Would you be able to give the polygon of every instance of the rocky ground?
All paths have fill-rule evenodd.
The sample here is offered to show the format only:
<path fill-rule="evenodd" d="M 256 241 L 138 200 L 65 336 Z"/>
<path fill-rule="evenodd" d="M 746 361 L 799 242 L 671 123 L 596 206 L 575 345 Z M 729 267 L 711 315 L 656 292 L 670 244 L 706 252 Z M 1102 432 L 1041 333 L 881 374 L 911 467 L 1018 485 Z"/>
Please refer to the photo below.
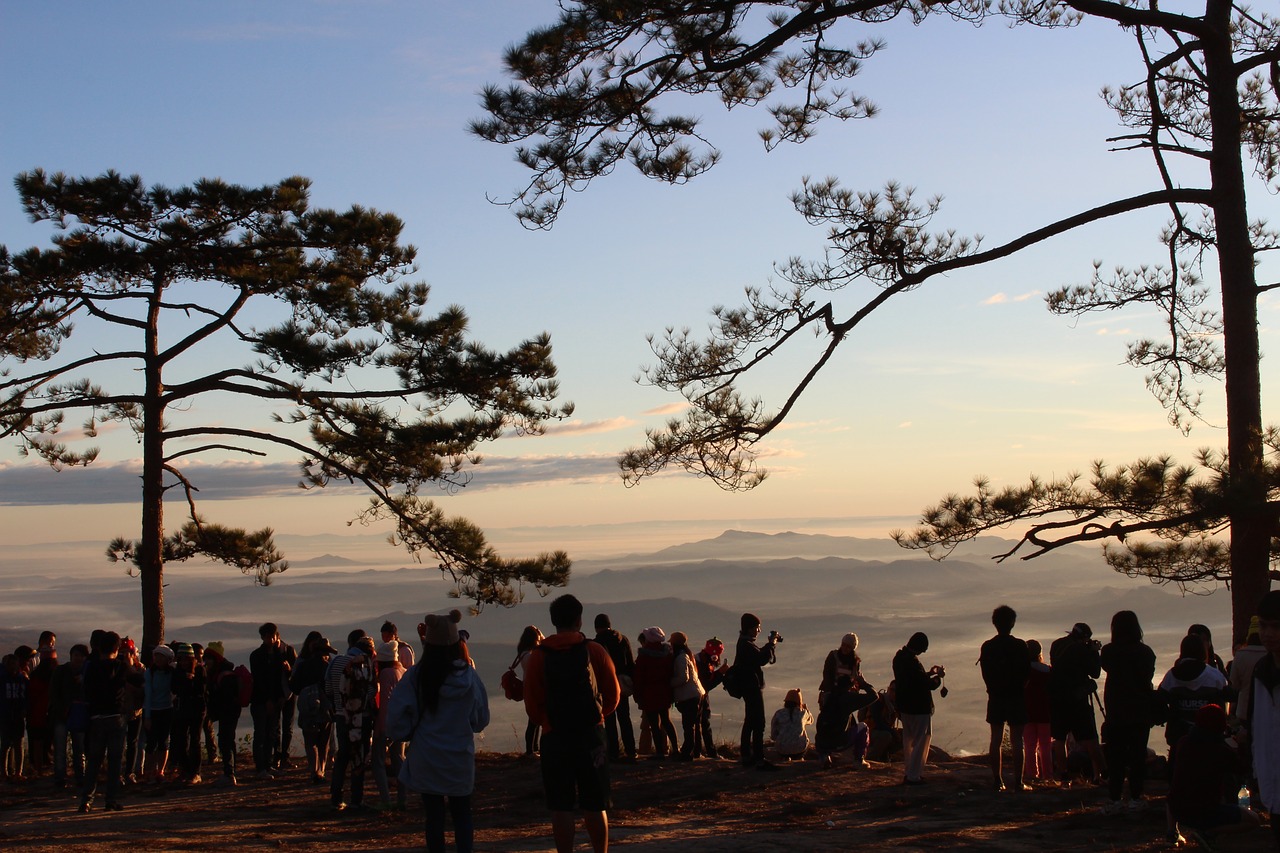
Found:
<path fill-rule="evenodd" d="M 1096 787 L 1040 788 L 1028 793 L 993 792 L 983 759 L 940 759 L 929 767 L 927 786 L 902 787 L 900 765 L 873 765 L 871 770 L 823 769 L 817 761 L 796 762 L 769 773 L 743 768 L 731 761 L 647 762 L 613 767 L 615 806 L 610 813 L 613 849 L 651 853 L 697 849 L 701 853 L 773 851 L 841 851 L 869 849 L 1019 851 L 1151 851 L 1172 849 L 1164 837 L 1163 812 L 1158 801 L 1141 813 L 1105 818 L 1098 812 L 1105 793 Z M 299 769 L 271 781 L 246 780 L 233 789 L 202 785 L 133 786 L 127 789 L 122 812 L 77 814 L 74 795 L 53 788 L 48 778 L 0 787 L 0 849 L 29 851 L 181 851 L 267 849 L 299 851 L 395 851 L 423 849 L 421 805 L 411 802 L 407 812 L 329 812 L 326 791 Z M 552 851 L 536 763 L 514 755 L 481 754 L 475 803 L 478 851 Z M 1270 843 L 1266 829 L 1215 847 L 1221 849 L 1262 851 Z M 1150 794 L 1163 795 L 1163 784 L 1155 781 Z"/>

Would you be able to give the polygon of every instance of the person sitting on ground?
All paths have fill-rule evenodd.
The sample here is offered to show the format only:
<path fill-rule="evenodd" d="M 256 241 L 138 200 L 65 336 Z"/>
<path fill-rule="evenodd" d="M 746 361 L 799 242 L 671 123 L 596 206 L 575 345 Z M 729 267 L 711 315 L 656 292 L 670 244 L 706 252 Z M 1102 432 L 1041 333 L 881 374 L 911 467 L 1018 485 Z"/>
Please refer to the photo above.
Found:
<path fill-rule="evenodd" d="M 784 706 L 776 711 L 771 720 L 771 737 L 776 752 L 780 758 L 786 761 L 803 760 L 808 750 L 810 744 L 808 728 L 814 724 L 814 719 L 803 700 L 801 690 L 796 687 L 787 692 L 784 701 Z"/>
<path fill-rule="evenodd" d="M 475 781 L 475 734 L 484 730 L 490 719 L 487 692 L 474 668 L 470 664 L 457 628 L 462 614 L 456 610 L 447 615 L 429 614 L 424 619 L 425 630 L 422 660 L 405 674 L 391 694 L 386 720 L 386 737 L 408 743 L 407 755 L 398 775 L 402 790 L 412 790 L 421 794 L 425 813 L 425 834 L 428 853 L 442 853 L 445 849 L 445 811 L 447 803 L 454 830 L 455 849 L 468 853 L 473 849 L 474 829 L 471 800 Z"/>
<path fill-rule="evenodd" d="M 864 720 L 868 730 L 868 743 L 866 759 L 883 762 L 889 761 L 892 755 L 902 751 L 902 733 L 897 724 L 899 719 L 896 703 L 896 681 L 891 681 L 885 690 L 879 693 L 873 702 L 867 707 Z"/>
<path fill-rule="evenodd" d="M 1174 768 L 1168 796 L 1169 812 L 1178 827 L 1198 834 L 1225 830 L 1229 827 L 1248 829 L 1258 826 L 1260 822 L 1255 813 L 1234 803 L 1225 803 L 1226 783 L 1236 779 L 1245 766 L 1244 760 L 1226 743 L 1227 719 L 1222 706 L 1211 703 L 1201 706 L 1195 713 L 1192 726 L 1177 744 L 1178 761 Z"/>
<path fill-rule="evenodd" d="M 870 766 L 865 758 L 870 742 L 870 732 L 868 724 L 857 720 L 857 712 L 876 701 L 877 695 L 872 685 L 860 680 L 856 687 L 848 673 L 837 676 L 834 685 L 826 692 L 826 697 L 817 717 L 815 745 L 822 758 L 823 768 L 833 767 L 835 754 L 847 750 L 851 750 L 854 768 L 864 769 Z"/>

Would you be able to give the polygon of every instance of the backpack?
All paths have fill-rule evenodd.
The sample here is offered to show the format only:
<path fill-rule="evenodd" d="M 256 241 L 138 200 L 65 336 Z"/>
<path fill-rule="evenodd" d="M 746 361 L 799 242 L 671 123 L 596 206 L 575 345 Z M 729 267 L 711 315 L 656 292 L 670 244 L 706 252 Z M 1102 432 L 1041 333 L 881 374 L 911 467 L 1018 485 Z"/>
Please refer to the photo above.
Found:
<path fill-rule="evenodd" d="M 235 667 L 233 673 L 237 680 L 238 697 L 239 707 L 244 708 L 249 707 L 252 699 L 253 691 L 253 678 L 251 672 L 243 663 Z"/>
<path fill-rule="evenodd" d="M 305 728 L 317 727 L 324 723 L 322 699 L 319 682 L 307 685 L 299 692 L 297 706 L 297 720 L 300 727 Z"/>
<path fill-rule="evenodd" d="M 339 694 L 340 708 L 344 713 L 349 726 L 356 728 L 364 725 L 366 715 L 374 709 L 370 698 L 374 676 L 369 658 L 363 654 L 352 655 L 346 663 L 342 672 L 339 685 Z"/>
<path fill-rule="evenodd" d="M 743 683 L 742 672 L 736 665 L 731 665 L 725 673 L 721 682 L 724 690 L 731 698 L 738 699 L 743 699 L 745 684 Z"/>
<path fill-rule="evenodd" d="M 599 692 L 586 640 L 564 649 L 556 649 L 546 646 L 537 646 L 537 652 L 543 654 L 544 674 L 546 680 L 547 716 L 552 730 L 559 732 L 579 732 L 590 729 L 603 722 L 602 699 Z"/>

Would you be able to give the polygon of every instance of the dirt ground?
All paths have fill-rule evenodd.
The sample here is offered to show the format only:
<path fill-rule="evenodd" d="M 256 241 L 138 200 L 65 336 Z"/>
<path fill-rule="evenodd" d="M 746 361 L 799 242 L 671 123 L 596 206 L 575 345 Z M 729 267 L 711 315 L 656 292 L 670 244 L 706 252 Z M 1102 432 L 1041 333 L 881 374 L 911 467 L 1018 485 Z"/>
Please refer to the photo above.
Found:
<path fill-rule="evenodd" d="M 613 849 L 662 853 L 695 849 L 703 853 L 763 853 L 767 851 L 845 851 L 859 849 L 1022 851 L 1168 851 L 1159 799 L 1142 814 L 1103 818 L 1098 809 L 1106 795 L 1100 788 L 1038 788 L 1030 793 L 992 792 L 984 759 L 941 759 L 927 768 L 927 786 L 902 787 L 900 764 L 879 764 L 860 772 L 843 765 L 824 771 L 817 761 L 795 762 L 770 773 L 743 768 L 733 761 L 642 762 L 612 767 L 615 806 L 609 814 Z M 77 814 L 74 794 L 54 789 L 48 778 L 0 787 L 0 849 L 31 851 L 184 851 L 266 849 L 297 851 L 402 851 L 423 849 L 421 805 L 411 800 L 408 812 L 329 813 L 326 788 L 311 784 L 305 771 L 298 768 L 273 781 L 246 780 L 233 789 L 202 786 L 134 786 L 125 790 L 124 811 Z M 536 763 L 514 755 L 480 754 L 475 802 L 477 851 L 553 851 Z M 1225 850 L 1264 850 L 1270 842 L 1266 829 L 1215 847 Z M 1163 782 L 1151 783 L 1152 798 L 1163 795 Z M 378 799 L 370 776 L 366 803 Z M 588 849 L 580 831 L 578 849 Z"/>

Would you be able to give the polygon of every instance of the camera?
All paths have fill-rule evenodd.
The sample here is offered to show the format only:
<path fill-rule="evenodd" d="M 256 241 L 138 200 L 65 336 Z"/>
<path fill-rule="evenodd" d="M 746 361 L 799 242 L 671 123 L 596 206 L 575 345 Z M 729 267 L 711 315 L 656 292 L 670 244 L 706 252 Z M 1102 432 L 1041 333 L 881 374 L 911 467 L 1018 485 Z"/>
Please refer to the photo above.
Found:
<path fill-rule="evenodd" d="M 784 640 L 783 636 L 776 630 L 771 630 L 768 639 L 768 643 L 773 644 L 783 642 Z"/>

